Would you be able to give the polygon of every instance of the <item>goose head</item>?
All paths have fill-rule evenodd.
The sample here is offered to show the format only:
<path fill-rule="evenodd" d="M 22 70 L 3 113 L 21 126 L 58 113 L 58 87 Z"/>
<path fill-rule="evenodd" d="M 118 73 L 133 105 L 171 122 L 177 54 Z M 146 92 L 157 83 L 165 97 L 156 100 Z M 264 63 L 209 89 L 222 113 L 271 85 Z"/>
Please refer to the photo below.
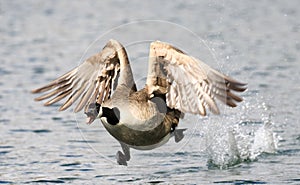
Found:
<path fill-rule="evenodd" d="M 118 108 L 116 107 L 111 108 L 99 106 L 101 105 L 97 103 L 94 103 L 89 105 L 85 113 L 87 115 L 87 119 L 86 123 L 89 124 L 90 124 L 97 118 L 99 118 L 106 123 L 110 124 L 111 125 L 115 125 L 119 123 L 120 119 L 120 112 Z"/>
<path fill-rule="evenodd" d="M 97 118 L 101 117 L 102 113 L 102 110 L 100 104 L 96 103 L 93 103 L 89 104 L 89 105 L 84 113 L 87 115 L 86 123 L 89 124 L 90 124 Z M 101 108 L 101 112 L 100 110 Z"/>

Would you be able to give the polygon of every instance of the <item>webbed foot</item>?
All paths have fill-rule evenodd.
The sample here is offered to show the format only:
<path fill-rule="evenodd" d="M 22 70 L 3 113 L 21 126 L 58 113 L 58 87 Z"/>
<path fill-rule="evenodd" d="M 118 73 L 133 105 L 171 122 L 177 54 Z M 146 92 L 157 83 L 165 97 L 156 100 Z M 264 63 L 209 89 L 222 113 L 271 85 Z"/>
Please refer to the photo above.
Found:
<path fill-rule="evenodd" d="M 127 166 L 127 162 L 126 157 L 121 151 L 118 151 L 116 155 L 117 162 L 120 166 L 121 165 Z"/>
<path fill-rule="evenodd" d="M 125 144 L 121 142 L 120 142 L 123 152 L 119 151 L 117 152 L 116 157 L 117 161 L 119 165 L 123 165 L 127 166 L 127 161 L 131 160 L 130 159 L 130 152 L 129 147 Z"/>
<path fill-rule="evenodd" d="M 175 142 L 177 143 L 181 141 L 184 137 L 184 133 L 183 132 L 187 129 L 175 129 L 174 132 Z"/>

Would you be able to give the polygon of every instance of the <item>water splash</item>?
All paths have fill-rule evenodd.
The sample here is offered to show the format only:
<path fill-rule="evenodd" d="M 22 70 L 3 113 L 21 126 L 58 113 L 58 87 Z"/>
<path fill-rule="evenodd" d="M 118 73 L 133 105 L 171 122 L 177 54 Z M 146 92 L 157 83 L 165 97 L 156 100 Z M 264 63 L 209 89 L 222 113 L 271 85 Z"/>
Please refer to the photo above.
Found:
<path fill-rule="evenodd" d="M 278 142 L 279 138 L 277 136 L 273 131 L 272 127 L 272 123 L 270 121 L 266 121 L 262 127 L 261 127 L 255 132 L 254 139 L 251 149 L 251 154 L 250 158 L 253 160 L 262 153 L 276 153 L 278 146 Z"/>
<path fill-rule="evenodd" d="M 264 153 L 276 153 L 279 138 L 273 131 L 273 125 L 270 114 L 266 113 L 270 110 L 265 106 L 265 102 L 259 105 L 255 103 L 250 106 L 245 104 L 240 112 L 236 114 L 229 114 L 217 117 L 214 116 L 207 118 L 206 122 L 203 126 L 202 132 L 205 139 L 204 140 L 201 147 L 208 158 L 207 164 L 208 168 L 214 168 L 225 169 L 239 164 L 243 162 L 249 162 L 257 160 L 258 156 Z"/>

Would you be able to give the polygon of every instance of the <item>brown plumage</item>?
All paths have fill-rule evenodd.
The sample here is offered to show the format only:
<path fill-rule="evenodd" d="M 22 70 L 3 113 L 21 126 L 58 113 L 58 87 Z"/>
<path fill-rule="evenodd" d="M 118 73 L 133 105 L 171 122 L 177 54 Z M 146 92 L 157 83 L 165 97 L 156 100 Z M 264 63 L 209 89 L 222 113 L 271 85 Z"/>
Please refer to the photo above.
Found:
<path fill-rule="evenodd" d="M 64 110 L 70 107 L 74 102 L 78 100 L 74 110 L 76 112 L 83 110 L 87 114 L 89 123 L 93 122 L 95 118 L 100 118 L 103 124 L 110 134 L 120 141 L 125 155 L 121 152 L 117 152 L 119 164 L 126 164 L 129 159 L 129 147 L 140 149 L 151 149 L 159 146 L 167 141 L 170 136 L 181 137 L 176 132 L 176 127 L 184 113 L 198 114 L 204 116 L 207 114 L 207 109 L 216 114 L 220 114 L 216 101 L 216 99 L 229 106 L 235 107 L 237 102 L 241 102 L 242 98 L 233 93 L 234 91 L 238 92 L 242 92 L 246 90 L 246 85 L 220 73 L 199 60 L 187 55 L 180 50 L 166 43 L 156 41 L 151 43 L 150 47 L 149 62 L 147 81 L 144 88 L 137 91 L 128 58 L 124 47 L 118 42 L 114 40 L 110 40 L 101 52 L 89 58 L 83 63 L 71 71 L 42 87 L 32 91 L 34 93 L 49 92 L 35 99 L 39 101 L 52 98 L 44 104 L 48 106 L 61 100 L 67 98 L 59 110 Z"/>

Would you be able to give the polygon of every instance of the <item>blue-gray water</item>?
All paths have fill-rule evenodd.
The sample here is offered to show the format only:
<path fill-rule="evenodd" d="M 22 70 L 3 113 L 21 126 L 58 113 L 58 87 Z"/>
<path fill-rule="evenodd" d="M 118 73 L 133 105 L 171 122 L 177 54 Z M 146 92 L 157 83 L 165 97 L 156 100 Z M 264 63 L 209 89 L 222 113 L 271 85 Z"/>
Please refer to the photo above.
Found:
<path fill-rule="evenodd" d="M 300 184 L 300 128 L 299 123 L 300 103 L 300 22 L 299 1 L 187 1 L 151 1 L 147 2 L 133 1 L 24 1 L 2 0 L 0 4 L 0 130 L 0 183 L 24 184 L 29 183 L 116 184 L 133 182 L 139 184 L 151 183 L 174 184 L 296 184 Z M 116 165 L 114 155 L 120 148 L 118 144 L 104 129 L 99 121 L 89 126 L 84 124 L 85 120 L 83 113 L 73 114 L 72 110 L 57 112 L 58 106 L 43 107 L 41 103 L 33 101 L 34 96 L 29 91 L 44 84 L 75 67 L 86 57 L 100 50 L 109 38 L 120 40 L 128 49 L 137 82 L 142 84 L 146 75 L 149 41 L 157 39 L 172 43 L 192 55 L 199 58 L 215 68 L 240 80 L 248 83 L 248 91 L 242 94 L 245 101 L 233 110 L 221 106 L 222 115 L 202 118 L 193 116 L 189 116 L 179 124 L 181 128 L 188 128 L 185 138 L 178 144 L 172 140 L 160 148 L 150 151 L 140 151 L 132 150 L 132 157 L 128 167 Z"/>

